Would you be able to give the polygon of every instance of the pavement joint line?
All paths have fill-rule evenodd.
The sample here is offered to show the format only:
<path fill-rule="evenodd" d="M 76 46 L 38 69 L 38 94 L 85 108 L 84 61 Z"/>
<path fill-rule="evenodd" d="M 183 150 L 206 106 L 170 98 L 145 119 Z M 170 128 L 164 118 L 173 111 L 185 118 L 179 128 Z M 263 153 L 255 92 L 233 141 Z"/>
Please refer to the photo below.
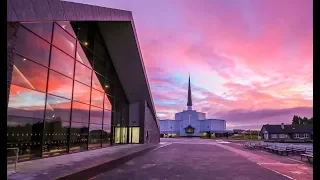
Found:
<path fill-rule="evenodd" d="M 172 144 L 173 143 L 167 143 L 163 145 L 152 150 L 153 151 L 154 151 L 158 149 Z"/>
<path fill-rule="evenodd" d="M 290 178 L 288 179 L 297 180 L 287 175 L 281 173 L 277 171 L 267 167 L 263 166 L 262 167 L 270 170 L 285 177 Z M 258 162 L 257 164 L 261 166 Z"/>

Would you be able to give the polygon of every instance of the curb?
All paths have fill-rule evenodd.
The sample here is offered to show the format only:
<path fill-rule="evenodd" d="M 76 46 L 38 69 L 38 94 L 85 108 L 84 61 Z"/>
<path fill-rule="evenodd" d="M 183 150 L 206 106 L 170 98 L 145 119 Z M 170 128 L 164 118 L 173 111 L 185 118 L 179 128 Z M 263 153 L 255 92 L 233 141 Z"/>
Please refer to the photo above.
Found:
<path fill-rule="evenodd" d="M 94 177 L 102 173 L 115 169 L 129 161 L 135 158 L 143 155 L 159 147 L 160 145 L 161 144 L 157 144 L 153 146 L 140 151 L 111 161 L 105 163 L 77 172 L 73 173 L 69 175 L 57 178 L 57 180 L 65 180 L 84 179 L 89 179 Z"/>

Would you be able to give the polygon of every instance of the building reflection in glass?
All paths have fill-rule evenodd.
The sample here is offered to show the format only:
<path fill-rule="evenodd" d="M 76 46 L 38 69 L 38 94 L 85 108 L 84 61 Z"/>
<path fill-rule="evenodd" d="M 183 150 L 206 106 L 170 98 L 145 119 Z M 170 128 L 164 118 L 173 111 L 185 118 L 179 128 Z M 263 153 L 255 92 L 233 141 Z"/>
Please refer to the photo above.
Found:
<path fill-rule="evenodd" d="M 38 158 L 82 151 L 109 146 L 112 141 L 115 131 L 112 136 L 111 124 L 116 125 L 120 130 L 119 143 L 125 143 L 127 138 L 127 126 L 128 116 L 121 113 L 121 104 L 127 105 L 126 99 L 103 41 L 98 27 L 95 23 L 83 22 L 62 22 L 22 23 L 19 29 L 16 54 L 15 54 L 7 113 L 7 148 L 19 148 L 19 161 Z M 8 152 L 8 161 L 15 158 L 13 152 Z M 87 28 L 78 29 L 78 25 Z M 115 106 L 116 102 L 120 105 Z M 52 46 L 50 43 L 52 38 Z M 51 58 L 49 55 L 51 50 Z"/>

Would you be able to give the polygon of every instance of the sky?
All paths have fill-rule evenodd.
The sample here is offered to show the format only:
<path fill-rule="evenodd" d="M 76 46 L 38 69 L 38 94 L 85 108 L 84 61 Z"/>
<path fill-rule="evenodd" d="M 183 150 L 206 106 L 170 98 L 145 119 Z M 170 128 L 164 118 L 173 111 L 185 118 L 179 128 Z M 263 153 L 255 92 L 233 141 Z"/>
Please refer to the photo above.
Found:
<path fill-rule="evenodd" d="M 198 111 L 207 113 L 206 118 L 221 118 L 227 120 L 227 129 L 258 129 L 264 124 L 270 124 L 291 123 L 293 115 L 311 117 L 313 112 L 313 31 L 312 0 L 306 0 L 182 0 L 136 0 L 132 1 L 124 0 L 70 0 L 76 2 L 132 11 L 141 51 L 154 101 L 156 112 L 160 119 L 173 119 L 175 113 L 186 109 L 188 78 L 190 72 L 192 93 L 193 109 Z"/>

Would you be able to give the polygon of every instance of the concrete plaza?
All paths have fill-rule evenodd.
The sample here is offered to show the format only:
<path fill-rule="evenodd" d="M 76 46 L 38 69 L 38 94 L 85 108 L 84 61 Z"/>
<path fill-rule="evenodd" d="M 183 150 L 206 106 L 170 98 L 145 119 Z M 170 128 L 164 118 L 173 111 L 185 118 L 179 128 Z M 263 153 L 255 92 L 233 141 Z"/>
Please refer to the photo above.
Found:
<path fill-rule="evenodd" d="M 232 142 L 224 140 L 219 140 L 192 138 L 179 138 L 175 139 L 167 138 L 162 140 L 162 146 L 142 156 L 136 158 L 117 168 L 94 177 L 92 179 L 100 180 L 105 179 L 113 179 L 117 180 L 134 179 L 165 180 L 190 179 L 194 180 L 199 179 L 217 179 L 226 180 L 230 179 L 243 180 L 272 180 L 297 179 L 302 180 L 313 179 L 313 170 L 312 165 L 308 164 L 290 156 L 286 157 L 264 152 L 259 150 L 253 151 L 247 150 L 243 148 L 242 143 Z"/>
<path fill-rule="evenodd" d="M 306 161 L 300 161 L 300 156 L 282 156 L 259 150 L 248 150 L 243 147 L 244 141 L 239 141 L 223 139 L 178 138 L 166 138 L 161 140 L 161 144 L 128 145 L 117 146 L 69 155 L 24 162 L 18 164 L 18 172 L 9 176 L 8 179 L 59 179 L 63 180 L 74 179 L 93 179 L 98 180 L 102 179 L 129 180 L 167 180 L 186 179 L 195 180 L 199 179 L 244 180 L 280 180 L 289 179 L 306 180 L 313 179 L 313 169 L 312 165 Z"/>

